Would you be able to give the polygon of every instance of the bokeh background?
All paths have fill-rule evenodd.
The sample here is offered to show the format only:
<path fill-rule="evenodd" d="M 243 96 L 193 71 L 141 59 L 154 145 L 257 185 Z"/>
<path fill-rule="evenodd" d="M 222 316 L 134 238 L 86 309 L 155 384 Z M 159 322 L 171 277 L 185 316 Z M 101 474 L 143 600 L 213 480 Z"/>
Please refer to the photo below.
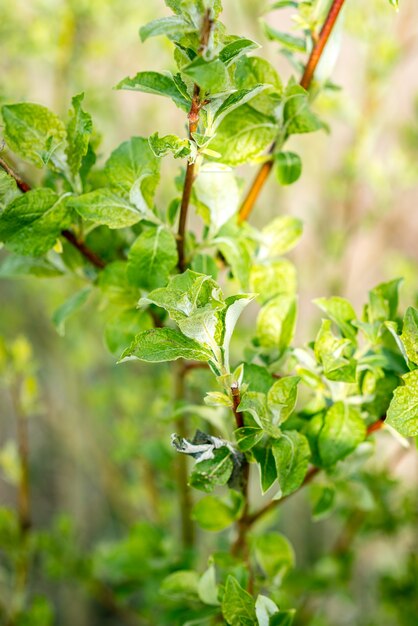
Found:
<path fill-rule="evenodd" d="M 27 364 L 32 384 L 29 390 L 31 499 L 40 556 L 35 558 L 31 594 L 48 596 L 53 609 L 40 603 L 28 626 L 53 624 L 82 626 L 166 623 L 153 617 L 152 606 L 161 601 L 157 582 L 170 570 L 180 565 L 177 503 L 174 494 L 174 456 L 169 444 L 173 413 L 169 368 L 116 363 L 104 345 L 101 318 L 93 301 L 68 322 L 65 336 L 58 336 L 50 315 L 78 286 L 75 279 L 10 280 L 0 272 L 0 335 Z M 292 139 L 289 147 L 301 153 L 305 169 L 300 180 L 289 188 L 280 188 L 272 178 L 261 195 L 251 220 L 260 225 L 279 214 L 290 213 L 304 220 L 304 238 L 291 256 L 299 272 L 300 309 L 297 339 L 302 344 L 315 332 L 320 316 L 311 299 L 332 294 L 350 298 L 359 311 L 371 286 L 402 275 L 401 308 L 418 302 L 418 5 L 416 0 L 401 0 L 398 14 L 384 0 L 349 0 L 339 35 L 332 45 L 340 48 L 332 80 L 341 88 L 322 94 L 315 105 L 329 125 L 329 131 Z M 117 81 L 140 70 L 173 68 L 171 45 L 158 38 L 141 45 L 138 26 L 168 13 L 162 0 L 14 0 L 0 0 L 0 102 L 33 101 L 66 115 L 72 95 L 85 91 L 85 108 L 92 113 L 103 161 L 118 144 L 133 135 L 184 133 L 185 117 L 170 104 L 149 95 L 112 90 Z M 298 623 L 315 625 L 412 626 L 416 617 L 418 566 L 416 553 L 417 469 L 416 453 L 384 433 L 379 436 L 377 460 L 367 464 L 367 482 L 354 481 L 347 499 L 341 496 L 334 518 L 312 522 L 309 513 L 309 494 L 299 494 L 283 508 L 277 526 L 295 545 L 297 568 L 284 585 L 284 603 L 303 605 Z M 0 382 L 0 505 L 14 508 L 16 495 L 15 408 L 13 404 L 13 374 Z M 267 41 L 257 20 L 268 4 L 257 0 L 224 0 L 224 21 L 230 31 L 261 42 L 264 54 L 286 79 L 293 72 L 274 44 Z M 0 551 L 0 597 L 3 601 L 19 591 L 11 578 L 8 558 Z M 159 202 L 171 198 L 177 161 L 165 163 Z M 190 403 L 200 403 L 206 374 L 198 371 L 191 376 Z M 266 13 L 268 22 L 282 30 L 292 28 L 291 11 Z M 34 182 L 39 173 L 22 168 L 21 172 Z M 248 181 L 252 168 L 243 168 L 242 177 Z M 199 424 L 199 416 L 191 414 L 191 427 Z M 216 540 L 209 539 L 202 559 Z"/>

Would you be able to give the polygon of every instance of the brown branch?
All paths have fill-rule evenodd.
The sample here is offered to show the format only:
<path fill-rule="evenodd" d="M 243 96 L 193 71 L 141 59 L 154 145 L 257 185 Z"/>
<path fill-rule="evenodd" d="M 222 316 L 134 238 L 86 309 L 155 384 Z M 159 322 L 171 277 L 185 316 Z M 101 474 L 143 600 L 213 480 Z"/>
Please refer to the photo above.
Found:
<path fill-rule="evenodd" d="M 61 232 L 61 235 L 85 257 L 92 264 L 99 269 L 103 269 L 105 267 L 106 263 L 82 241 L 78 239 L 72 231 L 66 229 Z M 22 179 L 11 167 L 4 159 L 0 158 L 0 165 L 6 173 L 14 179 L 19 189 L 24 193 L 31 191 L 31 186 Z"/>
<path fill-rule="evenodd" d="M 304 89 L 308 90 L 313 80 L 315 71 L 325 48 L 340 12 L 344 4 L 345 0 L 333 0 L 332 4 L 319 35 L 316 40 L 306 65 L 301 79 L 300 84 Z M 241 206 L 238 216 L 238 222 L 241 223 L 247 219 L 254 207 L 256 201 L 271 171 L 273 164 L 273 158 L 271 157 L 260 168 Z M 276 146 L 275 141 L 269 151 L 270 155 L 274 153 Z"/>
<path fill-rule="evenodd" d="M 177 238 L 178 262 L 178 268 L 182 272 L 186 269 L 185 248 L 185 238 L 187 218 L 188 211 L 195 174 L 195 162 L 188 161 L 186 171 L 180 207 L 180 213 Z M 197 131 L 199 120 L 200 110 L 204 103 L 200 98 L 200 87 L 195 83 L 193 91 L 193 95 L 191 107 L 188 115 L 189 133 L 189 139 L 193 139 L 193 134 Z M 210 9 L 208 9 L 203 18 L 198 54 L 202 56 L 208 45 L 213 23 Z"/>
<path fill-rule="evenodd" d="M 24 193 L 30 190 L 31 188 L 10 166 L 6 161 L 0 157 L 0 165 L 6 173 L 14 179 L 19 189 Z"/>
<path fill-rule="evenodd" d="M 71 231 L 66 229 L 61 232 L 61 235 L 87 259 L 92 264 L 99 269 L 103 269 L 106 265 L 105 261 L 102 259 L 93 251 L 81 240 L 77 238 L 75 234 Z"/>
<path fill-rule="evenodd" d="M 304 480 L 299 488 L 294 492 L 278 500 L 272 500 L 262 508 L 252 514 L 247 516 L 247 522 L 248 528 L 264 515 L 284 503 L 287 499 L 300 491 L 304 487 L 311 482 L 316 475 L 320 472 L 322 468 L 312 466 L 306 475 Z M 366 436 L 370 436 L 370 435 L 383 427 L 385 418 L 387 416 L 384 416 L 367 427 Z"/>

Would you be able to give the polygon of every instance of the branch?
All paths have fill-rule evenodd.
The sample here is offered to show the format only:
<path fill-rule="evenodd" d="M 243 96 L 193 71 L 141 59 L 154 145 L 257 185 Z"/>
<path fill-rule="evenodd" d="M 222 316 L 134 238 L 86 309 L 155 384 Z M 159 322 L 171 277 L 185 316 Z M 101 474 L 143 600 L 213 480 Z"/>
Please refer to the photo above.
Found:
<path fill-rule="evenodd" d="M 96 267 L 99 269 L 103 269 L 106 264 L 99 256 L 86 245 L 83 241 L 79 240 L 73 232 L 69 230 L 63 230 L 61 234 L 71 245 L 78 249 L 81 254 Z M 27 183 L 13 170 L 9 164 L 0 157 L 0 167 L 10 176 L 15 180 L 18 187 L 23 193 L 25 193 L 31 190 L 31 186 Z"/>
<path fill-rule="evenodd" d="M 92 264 L 99 269 L 103 269 L 106 265 L 106 262 L 102 259 L 93 251 L 81 240 L 78 239 L 74 233 L 70 230 L 64 229 L 66 230 L 61 231 L 61 235 L 74 247 Z"/>
<path fill-rule="evenodd" d="M 256 522 L 256 521 L 267 513 L 279 506 L 289 498 L 300 491 L 304 487 L 311 482 L 316 475 L 320 472 L 322 468 L 312 466 L 306 475 L 304 480 L 299 488 L 294 492 L 278 500 L 272 500 L 263 507 L 254 513 L 247 516 L 247 526 L 249 527 Z M 381 429 L 384 424 L 385 416 L 368 426 L 366 435 L 369 436 L 374 432 Z"/>
<path fill-rule="evenodd" d="M 308 91 L 314 77 L 314 74 L 321 57 L 345 0 L 333 0 L 332 4 L 318 37 L 315 43 L 305 67 L 303 75 L 300 81 L 300 85 Z M 241 223 L 247 219 L 254 207 L 256 201 L 269 175 L 273 165 L 273 159 L 271 156 L 261 167 L 256 176 L 241 206 L 238 216 L 238 222 Z M 269 154 L 273 154 L 276 146 L 276 142 L 274 142 L 270 149 Z"/>
<path fill-rule="evenodd" d="M 178 261 L 178 269 L 182 272 L 186 269 L 185 252 L 185 236 L 188 211 L 195 174 L 195 162 L 188 161 L 186 171 L 180 208 L 180 213 L 177 239 Z M 193 135 L 196 131 L 198 127 L 200 111 L 202 104 L 200 97 L 200 88 L 196 83 L 194 87 L 191 107 L 188 115 L 189 131 L 189 139 L 193 139 Z M 201 31 L 200 44 L 198 54 L 202 55 L 207 48 L 213 24 L 210 8 L 204 15 Z"/>

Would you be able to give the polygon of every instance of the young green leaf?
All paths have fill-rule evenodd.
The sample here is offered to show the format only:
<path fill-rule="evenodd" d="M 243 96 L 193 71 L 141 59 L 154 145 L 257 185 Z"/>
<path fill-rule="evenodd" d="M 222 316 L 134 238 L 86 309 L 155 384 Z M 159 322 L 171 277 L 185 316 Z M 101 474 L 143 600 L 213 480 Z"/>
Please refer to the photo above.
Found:
<path fill-rule="evenodd" d="M 185 34 L 189 32 L 193 32 L 195 29 L 194 25 L 183 16 L 179 15 L 174 15 L 172 16 L 164 17 L 156 19 L 141 27 L 139 31 L 141 41 L 143 42 L 152 37 L 164 35 L 170 39 L 175 41 L 181 38 Z"/>
<path fill-rule="evenodd" d="M 276 381 L 269 390 L 267 396 L 267 404 L 269 409 L 273 416 L 273 423 L 278 425 L 286 421 L 293 411 L 296 404 L 297 394 L 297 389 L 300 378 L 297 376 L 286 376 Z"/>
<path fill-rule="evenodd" d="M 122 80 L 116 87 L 116 89 L 130 90 L 137 91 L 159 95 L 171 98 L 176 105 L 185 110 L 190 109 L 190 103 L 179 90 L 172 76 L 168 74 L 162 74 L 152 71 L 138 72 L 135 77 L 131 78 L 128 77 Z"/>
<path fill-rule="evenodd" d="M 258 463 L 260 474 L 261 488 L 263 494 L 267 492 L 277 479 L 277 472 L 274 458 L 271 447 L 267 445 L 264 446 L 256 447 L 252 450 L 255 459 Z"/>
<path fill-rule="evenodd" d="M 296 491 L 302 484 L 307 471 L 311 454 L 308 441 L 305 436 L 298 432 L 293 430 L 283 432 L 281 437 L 273 442 L 272 450 L 276 466 L 278 483 L 279 483 L 280 491 L 276 497 L 284 497 Z"/>
<path fill-rule="evenodd" d="M 198 213 L 202 215 L 205 223 L 209 226 L 209 230 L 212 234 L 216 234 L 223 224 L 227 222 L 234 216 L 238 209 L 240 198 L 240 189 L 236 177 L 230 167 L 221 164 L 207 163 L 200 168 L 197 178 L 194 184 L 194 189 L 198 202 Z"/>
<path fill-rule="evenodd" d="M 265 34 L 267 38 L 271 41 L 276 41 L 278 42 L 287 49 L 293 52 L 306 52 L 306 44 L 305 39 L 291 35 L 285 32 L 279 31 L 266 23 L 262 21 L 262 26 Z"/>
<path fill-rule="evenodd" d="M 295 298 L 291 296 L 283 295 L 275 297 L 262 307 L 258 315 L 256 328 L 258 341 L 262 348 L 273 349 L 277 349 L 280 353 L 288 347 L 292 341 L 296 322 L 297 307 Z"/>
<path fill-rule="evenodd" d="M 198 501 L 193 508 L 192 517 L 196 520 L 200 527 L 208 531 L 217 532 L 223 530 L 232 524 L 236 519 L 240 512 L 241 506 L 240 507 L 241 499 L 237 493 L 237 501 L 232 504 L 214 496 L 207 496 Z M 231 491 L 231 494 L 236 492 Z"/>
<path fill-rule="evenodd" d="M 58 332 L 63 337 L 65 333 L 65 326 L 67 319 L 81 308 L 86 302 L 88 297 L 91 292 L 91 288 L 87 287 L 75 293 L 67 300 L 53 313 L 52 320 Z"/>
<path fill-rule="evenodd" d="M 28 192 L 18 197 L 4 209 L 0 216 L 0 241 L 4 241 L 7 247 L 18 254 L 25 255 L 41 256 L 54 246 L 61 231 L 67 227 L 71 221 L 71 216 L 66 203 L 68 196 L 59 196 L 49 188 L 40 188 Z"/>
<path fill-rule="evenodd" d="M 314 132 L 325 127 L 319 119 L 311 110 L 309 106 L 308 95 L 306 91 L 300 85 L 291 85 L 286 91 L 286 98 L 283 112 L 284 126 L 288 135 Z"/>
<path fill-rule="evenodd" d="M 322 310 L 329 315 L 331 319 L 340 329 L 345 337 L 354 340 L 358 331 L 352 323 L 356 318 L 356 314 L 351 304 L 344 298 L 335 296 L 328 298 L 318 298 L 314 300 L 314 303 Z"/>
<path fill-rule="evenodd" d="M 297 278 L 295 266 L 285 258 L 271 262 L 266 262 L 255 264 L 251 267 L 250 282 L 250 290 L 258 294 L 258 300 L 263 304 L 280 294 L 291 296 L 295 296 L 297 289 Z"/>
<path fill-rule="evenodd" d="M 93 127 L 91 116 L 82 109 L 82 102 L 84 98 L 84 93 L 72 97 L 72 104 L 73 108 L 70 114 L 70 120 L 67 126 L 67 141 L 66 152 L 68 165 L 73 178 L 79 173 L 83 160 L 87 153 L 90 139 Z"/>
<path fill-rule="evenodd" d="M 402 333 L 400 337 L 405 349 L 408 359 L 414 364 L 418 365 L 418 310 L 412 307 L 408 307 L 405 314 L 403 325 Z"/>
<path fill-rule="evenodd" d="M 274 119 L 255 110 L 248 104 L 244 104 L 231 112 L 223 119 L 217 130 L 216 134 L 209 144 L 210 148 L 221 155 L 220 160 L 223 164 L 234 166 L 253 160 L 269 147 L 276 137 L 277 131 L 277 126 Z"/>
<path fill-rule="evenodd" d="M 256 622 L 255 604 L 253 599 L 249 593 L 244 590 L 233 576 L 228 576 L 222 601 L 222 612 L 226 621 L 229 626 L 253 626 Z"/>
<path fill-rule="evenodd" d="M 143 331 L 148 330 L 152 328 L 152 321 L 147 312 L 134 309 L 127 309 L 114 316 L 106 323 L 105 330 L 105 340 L 107 347 L 111 353 L 119 357 L 123 350 L 134 341 L 136 335 Z"/>
<path fill-rule="evenodd" d="M 258 595 L 255 606 L 256 614 L 257 618 L 258 626 L 270 626 L 270 618 L 280 612 L 276 604 L 272 600 L 267 597 L 262 595 Z"/>
<path fill-rule="evenodd" d="M 327 467 L 333 465 L 355 450 L 356 447 L 365 439 L 366 433 L 366 429 L 365 424 L 358 410 L 354 407 L 348 405 L 340 400 L 327 411 L 323 426 L 320 432 L 318 440 L 319 452 L 323 465 Z"/>
<path fill-rule="evenodd" d="M 184 158 L 192 156 L 195 157 L 197 153 L 195 144 L 187 139 L 181 139 L 175 135 L 167 135 L 159 138 L 158 131 L 149 137 L 148 141 L 152 151 L 156 157 L 160 158 L 171 153 L 174 158 Z"/>
<path fill-rule="evenodd" d="M 180 358 L 201 361 L 207 361 L 213 357 L 211 352 L 195 341 L 186 337 L 181 333 L 172 329 L 166 328 L 156 328 L 139 333 L 129 348 L 124 351 L 121 357 L 121 361 L 133 358 L 150 362 L 160 362 L 176 360 Z"/>
<path fill-rule="evenodd" d="M 45 107 L 37 104 L 29 103 L 19 103 L 10 105 L 4 105 L 1 110 L 5 126 L 4 137 L 8 145 L 16 154 L 40 168 L 47 164 L 51 165 L 55 169 L 63 169 L 65 160 L 64 153 L 66 138 L 66 130 L 64 124 L 55 114 Z"/>
<path fill-rule="evenodd" d="M 264 533 L 264 534 L 254 538 L 254 543 L 253 545 L 256 559 L 258 563 L 268 577 L 274 580 L 275 583 L 279 583 L 287 572 L 294 566 L 295 560 L 294 550 L 288 540 L 282 535 L 278 533 Z"/>
<path fill-rule="evenodd" d="M 171 231 L 163 226 L 146 228 L 138 237 L 132 245 L 128 253 L 127 277 L 132 284 L 145 290 L 149 290 L 164 286 L 168 281 L 170 272 L 176 267 L 178 257 L 175 239 Z"/>
<path fill-rule="evenodd" d="M 245 38 L 238 38 L 224 46 L 219 53 L 219 57 L 222 62 L 228 67 L 232 62 L 236 62 L 243 54 L 246 54 L 252 50 L 260 48 L 260 45 L 253 41 Z"/>
<path fill-rule="evenodd" d="M 402 376 L 404 385 L 400 386 L 394 391 L 393 398 L 388 408 L 386 422 L 401 434 L 406 437 L 418 436 L 418 368 Z"/>
<path fill-rule="evenodd" d="M 213 59 L 209 61 L 205 60 L 202 56 L 198 56 L 189 64 L 182 67 L 181 72 L 193 80 L 204 92 L 214 94 L 225 92 L 229 87 L 229 79 L 226 67 L 220 59 Z"/>
<path fill-rule="evenodd" d="M 140 137 L 134 137 L 124 142 L 114 150 L 105 165 L 105 173 L 109 186 L 119 195 L 133 204 L 144 215 L 149 214 L 152 207 L 155 191 L 159 181 L 160 160 L 154 154 L 146 138 Z"/>
<path fill-rule="evenodd" d="M 20 195 L 20 191 L 17 186 L 16 181 L 10 176 L 0 167 L 0 210 L 2 210 L 16 198 Z"/>
<path fill-rule="evenodd" d="M 69 206 L 85 219 L 101 224 L 105 225 L 112 229 L 123 228 L 131 226 L 139 221 L 143 218 L 143 214 L 134 206 L 126 200 L 112 191 L 111 189 L 103 188 L 75 197 L 70 198 L 68 202 Z"/>
<path fill-rule="evenodd" d="M 238 448 L 243 452 L 247 451 L 254 447 L 262 438 L 264 434 L 263 430 L 259 428 L 249 427 L 243 427 L 238 429 L 234 432 L 237 442 Z"/>
<path fill-rule="evenodd" d="M 276 176 L 280 184 L 284 186 L 290 185 L 298 180 L 302 172 L 302 162 L 299 156 L 295 153 L 287 151 L 282 151 L 274 154 L 275 172 Z"/>
<path fill-rule="evenodd" d="M 248 102 L 257 96 L 262 92 L 268 88 L 268 85 L 255 85 L 254 87 L 247 89 L 241 89 L 228 96 L 216 110 L 214 117 L 215 127 L 225 118 L 225 116 L 244 104 Z"/>
<path fill-rule="evenodd" d="M 227 484 L 231 477 L 234 468 L 234 464 L 230 450 L 225 446 L 213 450 L 213 458 L 208 459 L 197 462 L 190 477 L 190 485 L 198 489 L 207 493 L 211 493 L 216 486 L 223 486 Z"/>
<path fill-rule="evenodd" d="M 300 219 L 289 216 L 281 216 L 276 218 L 262 230 L 262 245 L 259 254 L 260 259 L 278 257 L 290 250 L 298 243 L 303 231 L 303 225 Z"/>

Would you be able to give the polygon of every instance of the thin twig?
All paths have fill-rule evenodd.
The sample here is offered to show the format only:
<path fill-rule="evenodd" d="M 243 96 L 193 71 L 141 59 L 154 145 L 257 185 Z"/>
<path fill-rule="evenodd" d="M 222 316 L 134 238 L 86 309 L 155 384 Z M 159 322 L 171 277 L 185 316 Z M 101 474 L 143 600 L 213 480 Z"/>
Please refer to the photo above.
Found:
<path fill-rule="evenodd" d="M 0 157 L 0 167 L 2 167 L 6 173 L 14 179 L 18 187 L 21 191 L 25 193 L 31 189 L 31 188 L 11 167 L 6 161 Z"/>
<path fill-rule="evenodd" d="M 66 229 L 61 231 L 61 235 L 87 259 L 93 265 L 98 269 L 102 269 L 106 266 L 106 262 L 102 259 L 93 251 L 81 240 L 79 240 L 76 236 L 71 230 Z"/>
<path fill-rule="evenodd" d="M 319 35 L 317 38 L 305 67 L 303 75 L 300 81 L 300 85 L 305 89 L 308 90 L 313 80 L 315 71 L 334 27 L 339 14 L 344 4 L 345 0 L 333 0 L 332 4 Z M 271 171 L 273 164 L 273 157 L 270 157 L 260 168 L 241 206 L 238 216 L 238 222 L 241 223 L 247 219 L 254 207 L 256 201 Z M 274 142 L 269 151 L 270 156 L 274 153 L 276 146 L 276 142 Z"/>
<path fill-rule="evenodd" d="M 86 258 L 92 264 L 99 269 L 103 269 L 107 263 L 103 260 L 82 241 L 78 239 L 74 233 L 70 230 L 66 229 L 61 232 L 62 236 Z M 7 162 L 0 158 L 0 167 L 2 167 L 6 173 L 14 179 L 19 189 L 24 193 L 31 191 L 31 186 L 20 177 Z"/>
<path fill-rule="evenodd" d="M 180 213 L 177 238 L 178 262 L 178 269 L 182 272 L 186 269 L 185 248 L 185 236 L 188 210 L 190 202 L 193 184 L 195 176 L 195 162 L 188 161 L 186 171 L 180 207 Z M 189 133 L 189 139 L 193 140 L 193 134 L 197 131 L 199 120 L 200 110 L 203 104 L 200 98 L 200 87 L 195 83 L 193 91 L 193 95 L 191 107 L 188 115 Z M 200 44 L 198 54 L 202 56 L 208 45 L 213 23 L 210 9 L 208 9 L 205 14 L 203 19 L 201 31 Z"/>

